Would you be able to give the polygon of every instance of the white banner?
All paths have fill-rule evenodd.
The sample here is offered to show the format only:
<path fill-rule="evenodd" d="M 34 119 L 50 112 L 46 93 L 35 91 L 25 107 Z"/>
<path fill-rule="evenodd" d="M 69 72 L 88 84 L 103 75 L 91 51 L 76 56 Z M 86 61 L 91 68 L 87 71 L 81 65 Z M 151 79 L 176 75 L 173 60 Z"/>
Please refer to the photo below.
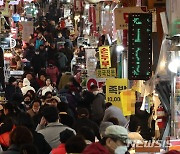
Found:
<path fill-rule="evenodd" d="M 22 23 L 21 21 L 22 28 L 23 26 L 22 31 L 22 37 L 23 41 L 28 42 L 29 40 L 30 34 L 33 34 L 33 21 L 23 21 Z"/>

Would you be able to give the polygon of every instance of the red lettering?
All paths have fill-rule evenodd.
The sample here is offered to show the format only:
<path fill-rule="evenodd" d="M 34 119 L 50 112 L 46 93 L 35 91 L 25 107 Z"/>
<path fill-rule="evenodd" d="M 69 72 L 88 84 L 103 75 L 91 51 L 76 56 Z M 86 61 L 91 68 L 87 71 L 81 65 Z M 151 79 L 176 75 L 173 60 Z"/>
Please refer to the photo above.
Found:
<path fill-rule="evenodd" d="M 106 67 L 109 66 L 109 61 L 102 61 L 102 65 Z"/>
<path fill-rule="evenodd" d="M 129 22 L 129 14 L 128 13 L 124 13 L 123 16 L 126 24 L 127 23 Z"/>
<path fill-rule="evenodd" d="M 108 50 L 105 48 L 104 47 L 101 51 L 101 59 L 104 60 L 108 59 L 109 55 L 108 54 Z"/>

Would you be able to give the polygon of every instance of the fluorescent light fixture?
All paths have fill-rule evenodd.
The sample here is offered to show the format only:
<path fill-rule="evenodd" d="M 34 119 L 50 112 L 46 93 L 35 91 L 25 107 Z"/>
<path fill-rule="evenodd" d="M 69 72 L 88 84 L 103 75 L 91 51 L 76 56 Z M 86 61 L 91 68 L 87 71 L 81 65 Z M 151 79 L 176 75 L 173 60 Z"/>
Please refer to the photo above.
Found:
<path fill-rule="evenodd" d="M 169 63 L 168 68 L 171 72 L 176 73 L 177 73 L 177 71 L 180 66 L 180 59 L 175 59 L 173 60 Z"/>
<path fill-rule="evenodd" d="M 116 46 L 116 51 L 118 52 L 122 52 L 124 49 L 125 48 L 121 45 L 117 45 L 119 46 Z"/>

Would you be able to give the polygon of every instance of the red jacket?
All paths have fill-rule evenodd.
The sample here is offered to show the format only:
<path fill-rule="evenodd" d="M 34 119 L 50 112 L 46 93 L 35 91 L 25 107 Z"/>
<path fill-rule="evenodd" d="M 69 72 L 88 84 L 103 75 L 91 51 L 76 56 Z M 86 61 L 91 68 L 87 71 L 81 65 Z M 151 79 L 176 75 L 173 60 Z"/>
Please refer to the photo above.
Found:
<path fill-rule="evenodd" d="M 93 143 L 86 147 L 84 151 L 83 150 L 82 154 L 111 154 L 109 152 L 104 146 L 97 142 L 98 143 Z"/>
<path fill-rule="evenodd" d="M 57 67 L 55 66 L 51 66 L 53 67 L 47 67 L 46 71 L 47 75 L 49 75 L 52 81 L 56 83 L 57 79 L 59 75 L 59 71 Z"/>
<path fill-rule="evenodd" d="M 65 144 L 61 144 L 56 148 L 52 149 L 51 153 L 54 154 L 66 154 Z"/>

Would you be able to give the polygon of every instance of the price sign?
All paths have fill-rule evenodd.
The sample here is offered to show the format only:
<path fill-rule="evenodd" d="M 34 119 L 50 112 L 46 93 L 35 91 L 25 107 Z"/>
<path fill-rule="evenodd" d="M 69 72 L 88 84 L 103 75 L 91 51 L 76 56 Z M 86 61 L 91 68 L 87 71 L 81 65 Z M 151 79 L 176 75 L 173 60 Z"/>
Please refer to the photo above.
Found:
<path fill-rule="evenodd" d="M 151 37 L 152 31 L 152 14 L 148 14 L 136 13 L 134 14 L 130 14 L 129 17 L 129 42 L 128 61 L 128 79 L 133 80 L 147 80 L 151 77 L 152 71 L 151 72 L 152 62 L 152 35 Z"/>
<path fill-rule="evenodd" d="M 127 89 L 128 84 L 128 80 L 127 79 L 109 78 L 111 79 L 107 79 L 106 82 L 106 100 L 107 102 L 111 102 L 113 105 L 118 107 L 121 108 L 121 102 L 120 95 L 121 91 Z"/>

